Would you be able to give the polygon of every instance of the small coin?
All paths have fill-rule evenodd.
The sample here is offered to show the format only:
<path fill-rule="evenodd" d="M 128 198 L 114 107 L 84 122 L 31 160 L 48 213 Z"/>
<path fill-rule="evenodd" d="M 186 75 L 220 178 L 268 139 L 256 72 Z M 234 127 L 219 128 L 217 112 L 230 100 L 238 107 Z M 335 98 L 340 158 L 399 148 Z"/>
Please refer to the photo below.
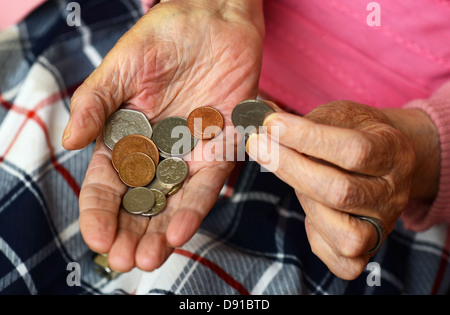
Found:
<path fill-rule="evenodd" d="M 215 137 L 222 131 L 224 124 L 223 116 L 221 114 L 217 109 L 207 106 L 203 106 L 195 109 L 190 113 L 187 119 L 187 125 L 190 131 L 193 136 L 199 139 L 211 139 Z"/>
<path fill-rule="evenodd" d="M 126 109 L 120 109 L 111 115 L 107 120 L 104 126 L 103 131 L 103 139 L 106 146 L 112 150 L 115 145 L 119 140 L 125 136 L 132 134 L 140 134 L 150 138 L 152 137 L 152 128 L 150 123 L 144 114 L 138 111 Z"/>
<path fill-rule="evenodd" d="M 166 204 L 166 199 L 165 194 L 160 191 L 156 189 L 151 189 L 155 197 L 155 203 L 152 209 L 150 211 L 140 214 L 143 216 L 154 216 L 160 213 L 165 208 Z"/>
<path fill-rule="evenodd" d="M 147 137 L 142 135 L 136 134 L 128 135 L 120 139 L 115 145 L 112 151 L 112 155 L 111 159 L 114 167 L 118 172 L 118 168 L 121 162 L 124 157 L 131 153 L 137 152 L 141 152 L 149 156 L 153 161 L 156 167 L 159 162 L 159 153 L 158 149 L 153 141 Z"/>
<path fill-rule="evenodd" d="M 160 182 L 164 185 L 174 186 L 179 184 L 183 182 L 187 176 L 188 172 L 188 167 L 185 161 L 179 158 L 173 157 L 164 160 L 160 162 L 156 171 L 156 176 Z"/>
<path fill-rule="evenodd" d="M 232 116 L 232 122 L 236 128 L 242 128 L 243 133 L 250 133 L 255 131 L 257 132 L 259 127 L 263 125 L 264 119 L 270 114 L 274 112 L 272 108 L 264 102 L 256 100 L 247 100 L 240 103 L 233 109 Z"/>
<path fill-rule="evenodd" d="M 143 187 L 137 187 L 129 190 L 127 192 L 123 197 L 122 202 L 124 209 L 128 212 L 134 214 L 140 214 L 148 211 L 152 209 L 155 203 L 155 197 L 153 193 L 150 189 Z"/>
<path fill-rule="evenodd" d="M 155 175 L 155 165 L 152 159 L 147 155 L 141 152 L 135 152 L 129 154 L 123 158 L 119 166 L 118 174 L 121 180 L 128 186 L 132 187 L 136 187 L 145 186 L 151 182 Z"/>
<path fill-rule="evenodd" d="M 112 280 L 116 278 L 121 273 L 119 272 L 111 269 L 108 262 L 108 255 L 106 254 L 96 254 L 93 260 L 94 262 L 94 270 L 98 273 L 103 277 L 109 279 L 107 280 Z"/>
<path fill-rule="evenodd" d="M 154 189 L 158 190 L 162 192 L 166 195 L 172 190 L 174 186 L 168 185 L 164 185 L 159 181 L 157 177 L 155 177 L 150 184 L 149 183 L 146 187 L 150 189 Z"/>
<path fill-rule="evenodd" d="M 182 183 L 181 183 L 179 184 L 178 184 L 172 187 L 168 193 L 166 194 L 168 197 L 172 196 L 178 192 L 181 188 L 182 187 Z"/>
<path fill-rule="evenodd" d="M 196 139 L 191 134 L 187 125 L 187 120 L 184 118 L 175 116 L 166 118 L 159 122 L 153 129 L 153 135 L 152 139 L 158 148 L 162 156 L 175 156 L 180 157 L 185 155 L 193 149 L 196 143 Z"/>

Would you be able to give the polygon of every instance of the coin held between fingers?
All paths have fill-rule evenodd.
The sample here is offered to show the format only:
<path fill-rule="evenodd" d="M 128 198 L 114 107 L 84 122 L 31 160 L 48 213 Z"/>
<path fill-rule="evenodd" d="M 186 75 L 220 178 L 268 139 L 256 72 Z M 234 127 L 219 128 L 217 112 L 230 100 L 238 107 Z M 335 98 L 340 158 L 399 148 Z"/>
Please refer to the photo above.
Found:
<path fill-rule="evenodd" d="M 256 100 L 247 100 L 237 104 L 232 113 L 232 119 L 233 125 L 237 128 L 243 128 L 243 133 L 247 134 L 255 131 L 258 132 L 259 127 L 263 126 L 264 120 L 267 116 L 274 112 L 274 111 L 269 105 L 264 102 Z"/>

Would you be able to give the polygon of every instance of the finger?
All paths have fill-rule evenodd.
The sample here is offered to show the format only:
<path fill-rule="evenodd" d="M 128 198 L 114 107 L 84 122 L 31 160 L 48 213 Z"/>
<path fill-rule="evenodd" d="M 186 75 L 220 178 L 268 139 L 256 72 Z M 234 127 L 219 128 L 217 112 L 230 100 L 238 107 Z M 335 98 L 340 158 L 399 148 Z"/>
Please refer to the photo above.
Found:
<path fill-rule="evenodd" d="M 74 93 L 71 100 L 71 112 L 69 120 L 64 132 L 62 143 L 65 148 L 69 150 L 81 149 L 90 143 L 99 136 L 107 117 L 111 114 L 123 103 L 127 96 L 124 94 L 123 89 L 120 83 L 120 69 L 112 62 L 111 58 L 106 57 L 102 63 L 86 80 Z"/>
<path fill-rule="evenodd" d="M 188 179 L 178 193 L 172 197 L 169 206 L 172 207 L 170 224 L 168 225 L 166 234 L 168 243 L 173 247 L 177 247 L 181 246 L 191 238 L 200 226 L 203 220 L 215 203 L 220 192 L 227 178 L 234 167 L 234 156 L 235 148 L 232 147 L 233 156 L 229 156 L 229 142 L 234 143 L 234 133 L 232 128 L 228 128 L 213 140 L 200 142 L 189 155 L 184 158 L 188 161 L 189 171 Z M 212 148 L 208 146 L 215 143 Z"/>
<path fill-rule="evenodd" d="M 167 227 L 172 217 L 171 213 L 174 207 L 174 201 L 176 205 L 177 203 L 175 199 L 179 198 L 177 195 L 180 191 L 177 194 L 171 197 L 166 199 L 166 206 L 163 212 L 158 215 L 151 218 L 146 230 L 137 247 L 135 256 L 136 262 L 136 266 L 140 269 L 146 271 L 151 271 L 160 267 L 173 251 L 173 248 L 167 243 L 166 234 Z"/>
<path fill-rule="evenodd" d="M 137 248 L 136 253 L 136 266 L 140 269 L 146 271 L 152 271 L 160 267 L 168 258 L 172 252 L 173 252 L 174 248 L 168 245 L 166 238 L 164 233 L 151 232 L 147 232 L 140 241 Z"/>
<path fill-rule="evenodd" d="M 334 251 L 317 230 L 314 224 L 309 220 L 307 215 L 305 222 L 305 228 L 312 252 L 325 264 L 334 275 L 344 280 L 353 280 L 359 276 L 363 272 L 365 267 L 367 264 L 370 257 L 368 255 L 351 258 L 341 256 Z"/>
<path fill-rule="evenodd" d="M 94 152 L 86 173 L 81 189 L 79 199 L 79 206 L 80 210 L 79 221 L 80 229 L 83 237 L 88 246 L 93 250 L 99 253 L 108 253 L 113 243 L 116 234 L 117 226 L 117 219 L 122 197 L 126 190 L 125 185 L 121 182 L 111 164 L 109 151 L 100 139 L 98 140 L 95 147 Z"/>
<path fill-rule="evenodd" d="M 166 232 L 168 243 L 175 247 L 181 246 L 189 240 L 199 228 L 203 220 L 214 205 L 221 190 L 234 165 L 232 162 L 218 162 L 209 165 L 200 169 L 193 175 L 182 189 L 178 192 L 180 200 L 177 208 L 171 220 Z"/>
<path fill-rule="evenodd" d="M 337 168 L 317 162 L 301 154 L 294 150 L 277 143 L 264 134 L 252 134 L 247 141 L 246 149 L 250 157 L 263 166 L 270 165 L 269 170 L 282 180 L 300 192 L 319 202 L 324 204 L 329 207 L 349 212 L 353 212 L 357 211 L 362 215 L 371 212 L 374 206 L 384 207 L 391 196 L 391 190 L 388 182 L 382 178 L 348 173 L 344 172 Z"/>
<path fill-rule="evenodd" d="M 234 167 L 233 156 L 226 155 L 230 152 L 236 152 L 236 150 L 227 150 L 227 145 L 234 132 L 229 128 L 210 141 L 200 141 L 190 153 L 184 157 L 188 164 L 189 174 L 182 187 L 176 194 L 168 198 L 165 210 L 160 214 L 152 218 L 145 234 L 138 246 L 136 254 L 136 264 L 140 269 L 150 271 L 159 267 L 169 256 L 175 247 L 179 247 L 185 244 L 199 228 L 203 220 L 216 201 L 226 179 Z M 208 146 L 213 143 L 212 147 Z"/>
<path fill-rule="evenodd" d="M 174 195 L 167 199 L 166 209 L 159 215 L 152 218 L 149 224 L 145 235 L 138 245 L 136 256 L 136 265 L 143 270 L 150 271 L 160 267 L 173 251 L 174 247 L 179 247 L 185 244 L 195 233 L 214 204 L 221 189 L 232 168 L 233 164 L 228 162 L 216 163 L 207 166 L 200 162 L 190 162 L 190 171 L 189 178 L 178 192 Z"/>
<path fill-rule="evenodd" d="M 269 115 L 265 120 L 264 125 L 267 126 L 267 133 L 271 135 L 280 143 L 297 151 L 305 154 L 325 161 L 346 170 L 373 176 L 381 176 L 387 174 L 391 167 L 390 163 L 392 152 L 388 152 L 394 147 L 387 143 L 380 143 L 380 136 L 375 136 L 373 132 L 338 127 L 320 124 L 299 116 L 287 113 L 280 112 Z M 386 137 L 385 141 L 393 137 Z"/>
<path fill-rule="evenodd" d="M 119 212 L 117 233 L 108 255 L 108 261 L 112 269 L 121 272 L 125 272 L 129 271 L 136 266 L 135 257 L 137 246 L 141 239 L 144 235 L 149 222 L 148 218 L 143 217 L 127 213 L 127 212 L 123 210 Z"/>
<path fill-rule="evenodd" d="M 355 258 L 364 255 L 375 247 L 378 241 L 378 235 L 376 231 L 370 223 L 356 218 L 343 212 L 329 208 L 297 192 L 297 196 L 303 208 L 311 223 L 314 225 L 315 229 L 333 250 L 339 256 L 350 258 Z"/>

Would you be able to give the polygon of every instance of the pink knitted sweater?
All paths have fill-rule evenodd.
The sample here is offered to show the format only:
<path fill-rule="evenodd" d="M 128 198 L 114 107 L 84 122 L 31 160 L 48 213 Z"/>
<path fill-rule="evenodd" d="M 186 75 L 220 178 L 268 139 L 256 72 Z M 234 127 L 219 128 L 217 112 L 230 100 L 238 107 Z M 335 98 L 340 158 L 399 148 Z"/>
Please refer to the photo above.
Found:
<path fill-rule="evenodd" d="M 263 67 L 260 84 L 261 90 L 279 102 L 303 114 L 326 102 L 343 99 L 350 100 L 376 107 L 406 107 L 419 108 L 428 113 L 438 129 L 441 147 L 441 172 L 439 190 L 436 200 L 428 202 L 411 201 L 402 217 L 406 227 L 415 230 L 423 230 L 439 222 L 450 222 L 450 44 L 450 2 L 441 0 L 418 1 L 414 0 L 380 0 L 376 2 L 361 0 L 265 0 L 266 37 L 264 47 Z"/>
<path fill-rule="evenodd" d="M 397 1 L 387 0 L 370 1 L 366 0 L 264 0 L 266 31 L 260 89 L 262 93 L 300 113 L 305 114 L 321 104 L 333 100 L 346 99 L 377 107 L 406 107 L 419 108 L 427 113 L 434 122 L 439 132 L 441 148 L 441 171 L 439 191 L 435 200 L 428 202 L 412 201 L 405 211 L 402 217 L 406 227 L 415 230 L 423 230 L 437 223 L 444 222 L 450 223 L 450 126 L 450 44 L 450 2 L 443 0 L 430 0 L 426 1 L 408 0 Z M 33 6 L 42 1 L 38 0 L 20 1 L 21 8 L 12 1 L 5 2 L 6 8 L 0 7 L 0 29 L 20 18 Z M 147 0 L 142 2 L 146 10 L 153 0 Z M 29 6 L 23 6 L 28 1 Z"/>

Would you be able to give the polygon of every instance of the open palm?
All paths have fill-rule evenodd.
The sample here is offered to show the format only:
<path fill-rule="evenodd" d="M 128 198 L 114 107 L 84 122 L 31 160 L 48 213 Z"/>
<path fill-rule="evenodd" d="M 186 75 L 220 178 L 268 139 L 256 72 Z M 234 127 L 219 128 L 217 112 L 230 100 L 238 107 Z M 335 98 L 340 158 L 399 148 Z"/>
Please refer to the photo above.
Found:
<path fill-rule="evenodd" d="M 131 29 L 121 38 L 99 66 L 79 88 L 72 98 L 70 119 L 66 129 L 63 146 L 70 150 L 83 148 L 97 138 L 95 149 L 80 192 L 80 228 L 87 245 L 96 252 L 109 253 L 109 262 L 112 268 L 121 271 L 127 271 L 136 266 L 144 270 L 152 270 L 160 266 L 171 253 L 174 247 L 181 246 L 191 238 L 213 205 L 226 179 L 235 164 L 231 161 L 188 161 L 189 174 L 181 190 L 169 199 L 165 211 L 151 219 L 126 213 L 121 209 L 121 199 L 127 188 L 120 180 L 110 161 L 111 152 L 104 144 L 100 135 L 107 117 L 121 107 L 138 110 L 144 113 L 152 124 L 170 116 L 186 117 L 194 108 L 207 105 L 217 108 L 225 118 L 225 126 L 231 126 L 231 111 L 238 102 L 256 96 L 261 63 L 263 30 L 261 12 L 253 12 L 253 15 L 244 16 L 237 10 L 226 11 L 222 6 L 219 11 L 204 5 L 188 5 L 183 1 L 173 1 L 156 5 Z M 199 142 L 195 150 L 201 150 L 205 143 Z"/>

